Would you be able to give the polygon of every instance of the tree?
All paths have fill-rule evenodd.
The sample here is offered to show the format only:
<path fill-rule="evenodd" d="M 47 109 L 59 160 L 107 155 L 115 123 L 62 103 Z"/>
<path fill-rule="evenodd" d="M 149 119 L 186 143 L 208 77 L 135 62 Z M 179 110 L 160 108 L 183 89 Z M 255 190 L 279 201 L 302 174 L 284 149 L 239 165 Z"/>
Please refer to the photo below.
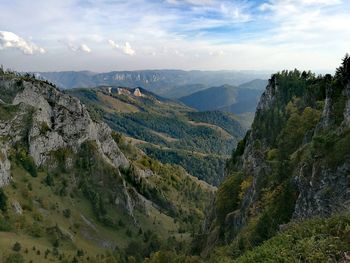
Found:
<path fill-rule="evenodd" d="M 24 260 L 22 255 L 18 253 L 13 253 L 9 255 L 5 258 L 4 263 L 23 263 L 24 261 Z"/>
<path fill-rule="evenodd" d="M 0 210 L 4 212 L 7 210 L 7 197 L 4 192 L 3 189 L 0 189 Z"/>
<path fill-rule="evenodd" d="M 19 252 L 21 249 L 21 244 L 18 242 L 17 242 L 13 245 L 13 249 L 12 247 L 13 251 Z"/>

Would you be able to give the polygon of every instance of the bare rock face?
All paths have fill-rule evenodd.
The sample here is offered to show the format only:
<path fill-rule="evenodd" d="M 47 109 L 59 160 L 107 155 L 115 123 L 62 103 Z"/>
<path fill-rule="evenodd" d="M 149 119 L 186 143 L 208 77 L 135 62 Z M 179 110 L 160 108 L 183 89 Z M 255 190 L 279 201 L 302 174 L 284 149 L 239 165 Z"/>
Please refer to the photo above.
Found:
<path fill-rule="evenodd" d="M 328 216 L 334 213 L 350 210 L 350 192 L 349 188 L 350 182 L 350 162 L 348 159 L 343 165 L 332 168 L 317 162 L 310 164 L 305 164 L 301 166 L 298 176 L 296 177 L 299 191 L 299 195 L 296 203 L 293 217 L 298 219 L 303 218 L 309 218 L 315 216 Z"/>
<path fill-rule="evenodd" d="M 135 95 L 133 96 L 141 97 L 142 95 L 142 94 L 139 88 L 136 88 L 133 93 Z"/>
<path fill-rule="evenodd" d="M 118 95 L 130 95 L 131 93 L 128 89 L 120 88 L 118 88 L 117 91 L 118 91 Z"/>
<path fill-rule="evenodd" d="M 344 113 L 344 122 L 346 126 L 346 127 L 350 127 L 350 83 L 348 83 L 344 92 L 347 98 L 347 102 L 346 103 Z"/>
<path fill-rule="evenodd" d="M 11 166 L 10 162 L 7 155 L 8 146 L 1 143 L 0 144 L 0 188 L 8 184 L 11 180 L 10 170 Z"/>
<path fill-rule="evenodd" d="M 12 206 L 14 210 L 15 213 L 19 215 L 21 215 L 23 212 L 23 210 L 21 206 L 17 200 L 13 200 L 12 202 Z"/>
<path fill-rule="evenodd" d="M 14 99 L 13 104 L 23 103 L 32 106 L 35 110 L 33 117 L 33 124 L 29 135 L 30 153 L 38 167 L 47 160 L 49 152 L 68 147 L 76 151 L 84 141 L 95 141 L 99 151 L 106 161 L 112 164 L 116 167 L 128 165 L 128 161 L 118 147 L 111 136 L 111 130 L 106 124 L 93 122 L 88 112 L 84 105 L 77 99 L 64 94 L 53 87 L 48 85 L 38 86 L 25 81 L 23 91 L 17 94 Z"/>
<path fill-rule="evenodd" d="M 273 103 L 275 99 L 275 95 L 278 90 L 278 84 L 277 84 L 275 76 L 271 76 L 273 77 L 270 79 L 265 91 L 264 92 L 261 97 L 259 102 L 257 106 L 257 111 L 259 110 L 264 111 L 262 110 L 267 110 Z"/>

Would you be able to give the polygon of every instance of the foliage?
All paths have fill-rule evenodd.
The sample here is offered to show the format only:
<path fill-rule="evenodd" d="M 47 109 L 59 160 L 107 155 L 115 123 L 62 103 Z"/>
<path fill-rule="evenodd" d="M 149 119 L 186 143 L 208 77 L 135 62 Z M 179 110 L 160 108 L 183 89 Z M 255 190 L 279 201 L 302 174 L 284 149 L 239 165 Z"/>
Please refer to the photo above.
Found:
<path fill-rule="evenodd" d="M 121 112 L 118 107 L 110 107 L 101 101 L 100 96 L 107 96 L 102 87 L 94 89 L 75 89 L 68 92 L 83 100 L 88 107 L 90 114 L 96 119 L 104 121 L 116 132 L 113 136 L 121 150 L 130 158 L 135 160 L 137 154 L 119 133 L 148 143 L 137 144 L 141 149 L 145 149 L 148 154 L 162 162 L 181 165 L 191 174 L 212 184 L 218 185 L 221 180 L 217 175 L 223 175 L 224 160 L 238 141 L 243 136 L 244 130 L 233 114 L 218 111 L 212 112 L 195 112 L 180 104 L 170 101 L 159 99 L 163 103 L 158 103 L 158 99 L 154 99 L 155 95 L 150 93 L 147 97 L 134 99 L 126 95 L 108 94 L 109 99 L 119 105 L 121 101 L 125 105 L 139 108 L 138 112 Z"/>
<path fill-rule="evenodd" d="M 223 253 L 230 258 L 235 258 L 273 238 L 278 233 L 279 228 L 291 220 L 295 207 L 295 203 L 299 194 L 294 178 L 300 167 L 316 163 L 333 170 L 342 165 L 349 155 L 350 143 L 349 130 L 343 125 L 345 101 L 344 91 L 345 85 L 349 80 L 349 59 L 347 56 L 334 77 L 330 75 L 316 76 L 310 72 L 290 71 L 283 71 L 273 75 L 269 82 L 268 91 L 274 98 L 263 97 L 264 105 L 257 111 L 251 130 L 238 145 L 226 167 L 228 176 L 219 188 L 216 198 L 216 220 L 211 227 L 217 226 L 221 230 L 220 234 L 221 241 L 227 241 L 230 245 L 223 248 Z M 324 109 L 326 96 L 330 99 L 327 103 L 328 116 L 321 116 Z M 226 220 L 231 213 L 239 219 L 233 223 Z M 253 179 L 248 175 L 254 173 Z M 324 118 L 328 118 L 326 125 Z"/>
<path fill-rule="evenodd" d="M 0 231 L 8 231 L 12 230 L 12 228 L 11 224 L 8 219 L 9 218 L 6 218 L 0 215 Z"/>
<path fill-rule="evenodd" d="M 241 184 L 243 179 L 242 173 L 234 173 L 225 179 L 225 180 L 220 186 L 216 194 L 216 208 L 218 221 L 222 225 L 224 222 L 227 214 L 235 210 L 239 207 Z"/>
<path fill-rule="evenodd" d="M 245 130 L 244 130 L 239 122 L 233 114 L 219 111 L 207 111 L 205 112 L 188 112 L 187 115 L 192 121 L 198 122 L 202 122 L 212 124 L 222 128 L 227 131 L 227 132 L 233 136 L 238 137 L 243 137 L 245 132 Z"/>
<path fill-rule="evenodd" d="M 24 259 L 22 255 L 18 253 L 11 253 L 11 254 L 5 257 L 4 259 L 4 263 L 24 263 Z"/>
<path fill-rule="evenodd" d="M 16 162 L 20 165 L 33 177 L 37 177 L 37 168 L 32 157 L 29 154 L 24 148 L 17 148 L 17 150 L 15 154 Z"/>
<path fill-rule="evenodd" d="M 3 213 L 4 212 L 7 210 L 7 197 L 5 193 L 1 187 L 0 189 L 0 209 Z"/>
<path fill-rule="evenodd" d="M 211 184 L 216 186 L 220 184 L 224 173 L 224 167 L 227 159 L 219 156 L 215 156 L 207 155 L 205 156 L 198 154 L 180 150 L 160 149 L 156 147 L 152 147 L 151 145 L 145 145 L 141 147 L 145 152 L 148 155 L 164 163 L 176 164 L 182 166 L 186 171 L 194 176 Z"/>
<path fill-rule="evenodd" d="M 13 245 L 12 249 L 13 251 L 18 252 L 21 250 L 21 244 L 18 242 L 17 242 Z"/>
<path fill-rule="evenodd" d="M 5 105 L 0 103 L 0 120 L 5 121 L 11 120 L 15 115 L 18 110 L 18 106 L 16 105 Z M 0 98 L 1 100 L 1 95 Z"/>
<path fill-rule="evenodd" d="M 344 253 L 348 252 L 350 240 L 350 217 L 347 215 L 339 215 L 326 219 L 314 219 L 299 223 L 292 223 L 283 231 L 261 245 L 246 253 L 242 257 L 238 258 L 235 262 L 283 262 L 341 262 L 344 258 Z"/>

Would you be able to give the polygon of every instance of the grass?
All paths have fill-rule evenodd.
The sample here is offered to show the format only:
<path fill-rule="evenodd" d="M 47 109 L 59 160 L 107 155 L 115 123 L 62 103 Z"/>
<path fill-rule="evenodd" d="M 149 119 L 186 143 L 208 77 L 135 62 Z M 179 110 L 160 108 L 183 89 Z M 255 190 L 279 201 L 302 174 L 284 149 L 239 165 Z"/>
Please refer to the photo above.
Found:
<path fill-rule="evenodd" d="M 72 236 L 73 240 L 66 239 L 60 242 L 59 251 L 63 251 L 67 255 L 74 256 L 78 248 L 86 251 L 86 255 L 93 257 L 104 252 L 107 247 L 112 248 L 116 246 L 120 248 L 125 248 L 131 240 L 141 238 L 136 235 L 139 228 L 130 221 L 129 217 L 116 210 L 111 213 L 114 219 L 123 221 L 125 225 L 118 230 L 103 226 L 96 220 L 90 204 L 86 199 L 78 196 L 71 198 L 69 195 L 64 197 L 54 194 L 51 188 L 41 183 L 47 175 L 43 172 L 39 172 L 37 177 L 33 178 L 24 170 L 14 164 L 11 171 L 14 178 L 14 184 L 4 188 L 10 204 L 15 200 L 19 202 L 23 209 L 23 216 L 15 214 L 11 207 L 9 207 L 8 215 L 11 222 L 14 227 L 14 231 L 10 232 L 0 232 L 0 245 L 1 251 L 0 255 L 10 253 L 12 248 L 12 243 L 21 242 L 23 254 L 26 247 L 30 253 L 22 255 L 27 259 L 37 262 L 57 261 L 57 257 L 50 256 L 46 260 L 42 254 L 48 249 L 53 250 L 52 239 L 45 229 L 48 227 L 57 225 L 65 233 Z M 142 215 L 141 213 L 137 214 L 139 221 L 143 228 L 152 230 L 156 228 L 160 230 L 161 236 L 168 237 L 173 232 L 178 229 L 172 218 L 161 213 L 153 207 L 150 207 L 150 212 L 149 216 Z M 42 237 L 38 238 L 32 237 L 28 232 L 31 226 L 35 221 L 42 230 Z M 72 212 L 70 218 L 66 218 L 63 214 L 63 209 L 70 209 Z M 41 251 L 40 257 L 31 248 L 34 246 Z M 131 229 L 132 237 L 128 237 L 126 233 L 126 229 Z M 95 226 L 91 227 L 83 218 L 84 217 Z M 30 182 L 32 191 L 27 189 Z M 153 224 L 154 218 L 157 224 Z"/>
<path fill-rule="evenodd" d="M 18 109 L 18 106 L 16 105 L 5 105 L 0 103 L 0 120 L 3 121 L 8 121 L 12 119 L 16 114 Z"/>
<path fill-rule="evenodd" d="M 234 262 L 294 262 L 341 262 L 344 258 L 344 253 L 349 252 L 350 236 L 350 217 L 348 213 L 343 215 L 337 215 L 326 219 L 318 218 L 305 221 L 301 223 L 296 222 L 289 224 L 286 230 L 280 233 L 276 236 L 265 242 L 260 246 L 248 252 Z"/>

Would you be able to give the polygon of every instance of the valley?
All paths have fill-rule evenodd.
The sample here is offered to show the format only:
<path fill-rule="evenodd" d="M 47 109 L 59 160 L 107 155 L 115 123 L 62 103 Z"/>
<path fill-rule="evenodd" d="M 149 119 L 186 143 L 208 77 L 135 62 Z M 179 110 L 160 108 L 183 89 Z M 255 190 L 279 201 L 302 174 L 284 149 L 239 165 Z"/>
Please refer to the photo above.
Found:
<path fill-rule="evenodd" d="M 140 96 L 134 96 L 135 89 L 106 86 L 88 89 L 77 89 L 65 90 L 65 92 L 80 99 L 86 105 L 92 117 L 105 122 L 114 130 L 132 138 L 134 145 L 138 147 L 148 155 L 162 162 L 180 165 L 192 175 L 209 183 L 217 186 L 222 178 L 218 175 L 223 174 L 225 163 L 237 143 L 243 136 L 246 130 L 241 123 L 241 119 L 233 114 L 217 111 L 198 112 L 178 102 L 160 97 L 139 87 Z"/>
<path fill-rule="evenodd" d="M 349 194 L 350 60 L 347 54 L 334 75 L 316 75 L 310 72 L 296 70 L 279 72 L 272 75 L 258 103 L 252 124 L 241 116 L 221 109 L 239 109 L 232 104 L 215 107 L 198 111 L 178 101 L 164 98 L 145 89 L 114 86 L 60 90 L 47 81 L 39 80 L 29 74 L 23 75 L 10 71 L 0 71 L 0 148 L 0 257 L 6 262 L 105 262 L 135 263 L 192 262 L 199 263 L 244 262 L 345 262 L 349 247 Z M 237 95 L 237 88 L 224 86 L 227 92 Z M 244 113 L 249 115 L 249 107 L 242 98 Z"/>

